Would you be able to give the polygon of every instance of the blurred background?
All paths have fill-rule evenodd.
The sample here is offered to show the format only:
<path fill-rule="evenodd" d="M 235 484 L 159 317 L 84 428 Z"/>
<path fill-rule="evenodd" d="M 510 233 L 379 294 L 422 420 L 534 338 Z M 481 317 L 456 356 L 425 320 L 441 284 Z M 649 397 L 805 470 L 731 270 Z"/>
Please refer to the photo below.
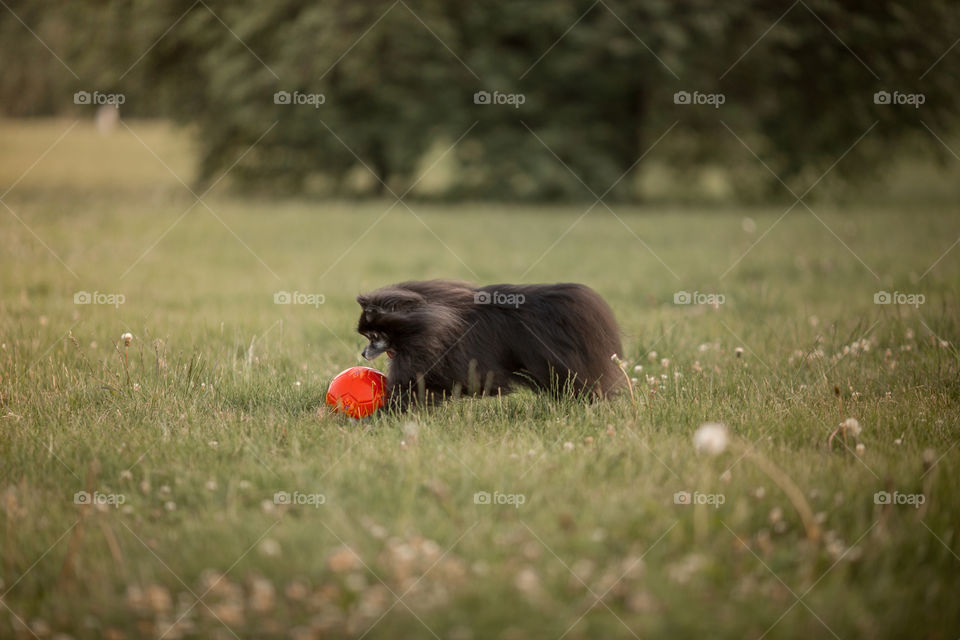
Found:
<path fill-rule="evenodd" d="M 824 0 L 717 2 L 654 0 L 456 3 L 413 0 L 305 3 L 297 1 L 4 1 L 0 16 L 0 114 L 5 120 L 0 151 L 9 160 L 2 176 L 8 185 L 24 170 L 17 153 L 30 160 L 29 134 L 40 118 L 79 120 L 104 136 L 123 129 L 123 122 L 150 120 L 176 124 L 141 133 L 152 150 L 167 146 L 171 155 L 157 154 L 198 191 L 223 179 L 231 188 L 255 193 L 347 198 L 405 193 L 414 198 L 524 200 L 655 201 L 792 201 L 817 180 L 816 197 L 954 199 L 958 194 L 956 142 L 960 14 L 949 0 L 891 2 Z M 110 146 L 94 148 L 90 163 L 110 164 Z M 79 187 L 89 168 L 72 167 Z"/>

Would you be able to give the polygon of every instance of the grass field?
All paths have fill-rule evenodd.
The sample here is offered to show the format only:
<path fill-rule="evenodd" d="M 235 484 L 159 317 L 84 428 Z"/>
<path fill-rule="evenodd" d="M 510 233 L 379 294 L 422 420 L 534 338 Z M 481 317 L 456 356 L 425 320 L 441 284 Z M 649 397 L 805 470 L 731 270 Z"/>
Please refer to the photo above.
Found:
<path fill-rule="evenodd" d="M 174 175 L 191 176 L 190 151 L 165 125 L 140 122 L 102 138 L 83 122 L 0 123 L 0 265 L 0 638 L 547 638 L 956 638 L 960 633 L 960 514 L 959 249 L 948 252 L 960 233 L 958 207 L 799 205 L 795 207 L 670 209 L 596 205 L 532 206 L 245 200 L 218 186 L 199 203 Z M 599 404 L 557 403 L 529 394 L 451 403 L 433 411 L 354 422 L 324 411 L 322 395 L 333 373 L 360 362 L 354 295 L 392 281 L 449 276 L 483 282 L 583 281 L 608 299 L 620 322 L 634 395 Z M 730 445 L 716 456 L 694 450 L 693 431 L 711 420 L 728 425 Z M 321 294 L 322 305 L 275 305 L 277 291 Z M 680 291 L 722 295 L 723 304 L 674 304 Z M 922 297 L 922 304 L 874 304 L 879 291 Z M 863 428 L 858 437 L 851 432 L 827 440 L 841 421 L 853 417 Z M 89 292 L 93 304 L 75 304 L 77 292 Z"/>

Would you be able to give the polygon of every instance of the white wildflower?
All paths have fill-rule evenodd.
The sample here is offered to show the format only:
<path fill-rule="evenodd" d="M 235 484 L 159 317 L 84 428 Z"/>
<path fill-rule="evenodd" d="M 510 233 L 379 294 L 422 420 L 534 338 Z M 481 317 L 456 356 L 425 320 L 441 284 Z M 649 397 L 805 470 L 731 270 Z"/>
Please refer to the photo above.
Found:
<path fill-rule="evenodd" d="M 281 548 L 279 543 L 275 540 L 271 538 L 265 538 L 259 545 L 259 550 L 264 556 L 271 557 L 278 557 L 281 553 Z"/>
<path fill-rule="evenodd" d="M 862 429 L 860 424 L 857 419 L 851 417 L 843 421 L 840 426 L 846 432 L 850 434 L 855 437 L 861 433 Z"/>
<path fill-rule="evenodd" d="M 711 423 L 704 423 L 698 428 L 693 437 L 695 450 L 712 455 L 717 455 L 725 450 L 729 442 L 729 438 L 726 426 L 721 423 Z"/>

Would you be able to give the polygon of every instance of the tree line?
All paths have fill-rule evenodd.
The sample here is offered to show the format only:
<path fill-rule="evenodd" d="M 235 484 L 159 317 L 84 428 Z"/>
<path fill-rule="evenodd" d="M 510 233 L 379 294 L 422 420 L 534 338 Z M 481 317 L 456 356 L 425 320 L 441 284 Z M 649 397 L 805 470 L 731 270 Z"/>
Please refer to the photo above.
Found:
<path fill-rule="evenodd" d="M 6 63 L 0 78 L 0 103 L 6 117 L 83 113 L 119 94 L 123 117 L 170 117 L 193 127 L 200 154 L 198 182 L 211 181 L 229 168 L 234 182 L 246 188 L 295 193 L 316 187 L 333 194 L 349 189 L 357 172 L 376 175 L 362 187 L 372 193 L 402 193 L 420 176 L 427 162 L 441 157 L 453 170 L 442 194 L 458 197 L 556 199 L 634 199 L 644 196 L 633 176 L 648 158 L 687 172 L 714 164 L 765 192 L 800 191 L 828 170 L 853 180 L 876 172 L 917 134 L 947 137 L 957 121 L 960 16 L 949 0 L 909 1 L 827 0 L 711 2 L 704 0 L 564 0 L 548 3 L 491 0 L 475 3 L 404 0 L 330 1 L 176 0 L 36 2 L 10 0 L 0 14 L 0 50 Z M 918 151 L 946 158 L 949 152 L 940 144 L 925 144 Z"/>

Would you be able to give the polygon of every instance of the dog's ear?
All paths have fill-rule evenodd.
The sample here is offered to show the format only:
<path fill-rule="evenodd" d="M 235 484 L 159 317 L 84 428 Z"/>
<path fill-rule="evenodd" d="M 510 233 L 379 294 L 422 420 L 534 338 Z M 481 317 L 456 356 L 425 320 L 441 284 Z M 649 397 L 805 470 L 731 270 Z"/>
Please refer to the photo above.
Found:
<path fill-rule="evenodd" d="M 373 322 L 381 311 L 372 304 L 370 294 L 361 294 L 356 297 L 357 303 L 362 307 L 362 317 L 365 322 L 369 323 Z"/>
<path fill-rule="evenodd" d="M 419 294 L 412 291 L 398 289 L 385 294 L 376 303 L 384 313 L 394 313 L 411 311 L 425 304 L 424 298 Z"/>
<path fill-rule="evenodd" d="M 363 308 L 366 313 L 394 313 L 411 311 L 425 304 L 424 298 L 416 292 L 400 289 L 389 289 L 367 294 L 360 294 L 356 300 Z"/>

